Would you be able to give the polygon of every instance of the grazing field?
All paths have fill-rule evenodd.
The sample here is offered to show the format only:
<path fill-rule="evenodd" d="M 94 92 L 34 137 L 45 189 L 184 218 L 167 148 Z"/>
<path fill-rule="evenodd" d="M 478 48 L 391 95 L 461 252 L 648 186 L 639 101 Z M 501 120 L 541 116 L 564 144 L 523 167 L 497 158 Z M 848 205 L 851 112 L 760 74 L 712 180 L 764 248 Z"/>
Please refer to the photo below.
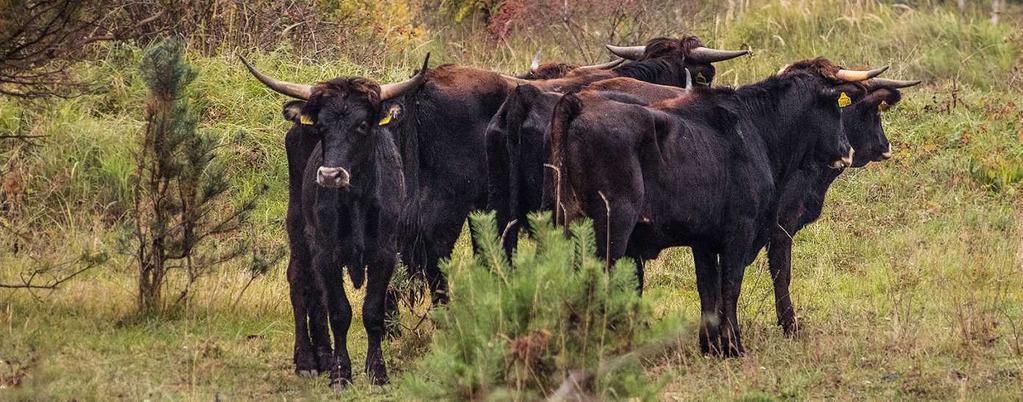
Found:
<path fill-rule="evenodd" d="M 894 151 L 893 159 L 844 172 L 829 193 L 822 218 L 794 238 L 792 293 L 803 332 L 787 338 L 775 323 L 773 294 L 764 254 L 747 271 L 739 309 L 748 356 L 725 360 L 700 355 L 694 326 L 684 327 L 677 346 L 644 360 L 643 367 L 662 400 L 824 400 L 1018 400 L 1023 398 L 1023 21 L 1023 6 L 1011 2 L 998 25 L 991 25 L 982 5 L 972 5 L 962 14 L 950 2 L 819 1 L 753 2 L 734 11 L 698 2 L 682 2 L 698 11 L 673 10 L 675 26 L 655 25 L 668 17 L 643 14 L 650 24 L 628 19 L 632 35 L 677 37 L 693 33 L 715 48 L 751 47 L 754 56 L 719 63 L 715 85 L 743 85 L 768 76 L 789 62 L 822 55 L 848 67 L 892 65 L 886 77 L 924 80 L 924 85 L 904 90 L 902 102 L 884 114 L 883 122 Z M 0 134 L 23 133 L 47 137 L 30 141 L 0 141 L 0 283 L 19 283 L 26 273 L 42 267 L 73 271 L 82 255 L 105 255 L 105 261 L 54 289 L 0 289 L 0 400 L 254 400 L 336 399 L 325 378 L 305 379 L 294 375 L 291 358 L 294 328 L 283 261 L 263 275 L 253 275 L 243 259 L 224 264 L 197 283 L 187 303 L 162 317 L 136 315 L 136 267 L 124 243 L 134 148 L 142 127 L 146 91 L 137 67 L 143 51 L 136 43 L 105 44 L 94 59 L 75 67 L 78 76 L 103 83 L 106 89 L 96 94 L 33 103 L 0 96 Z M 189 60 L 200 73 L 191 90 L 202 129 L 221 139 L 234 197 L 240 201 L 266 183 L 250 226 L 235 234 L 254 237 L 256 248 L 285 248 L 284 218 L 287 199 L 287 163 L 281 139 L 290 124 L 280 117 L 284 98 L 266 90 L 246 72 L 235 56 L 242 53 L 265 71 L 300 83 L 358 74 L 386 82 L 407 78 L 429 50 L 433 64 L 463 63 L 510 73 L 524 72 L 534 48 L 543 46 L 547 59 L 586 63 L 606 60 L 593 37 L 570 43 L 565 33 L 546 35 L 542 27 L 524 28 L 498 41 L 469 18 L 450 28 L 431 20 L 400 50 L 392 41 L 380 59 L 299 57 L 300 51 L 283 43 L 272 52 L 230 47 L 210 52 L 190 43 Z M 433 326 L 424 303 L 402 311 L 402 336 L 384 343 L 392 385 L 375 388 L 361 372 L 366 340 L 359 316 L 362 290 L 351 289 L 355 314 L 350 340 L 356 377 L 343 399 L 415 399 L 403 385 L 431 373 L 416 372 L 417 361 L 429 351 Z M 690 250 L 673 248 L 648 265 L 646 297 L 656 319 L 695 323 L 700 311 Z M 449 265 L 460 266 L 473 255 L 465 229 Z M 452 303 L 458 303 L 459 283 L 452 282 Z M 594 48 L 583 51 L 572 46 L 591 41 Z M 606 29 L 596 21 L 589 29 Z"/>

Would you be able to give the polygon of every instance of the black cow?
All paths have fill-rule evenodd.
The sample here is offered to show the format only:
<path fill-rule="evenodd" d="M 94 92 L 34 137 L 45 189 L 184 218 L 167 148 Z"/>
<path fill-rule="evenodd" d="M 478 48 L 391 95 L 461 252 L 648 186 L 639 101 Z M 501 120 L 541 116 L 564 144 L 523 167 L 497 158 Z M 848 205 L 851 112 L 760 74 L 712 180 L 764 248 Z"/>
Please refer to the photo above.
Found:
<path fill-rule="evenodd" d="M 735 311 L 744 270 L 757 254 L 755 245 L 769 234 L 779 190 L 804 161 L 817 160 L 837 169 L 852 164 L 852 151 L 843 132 L 840 108 L 863 97 L 864 87 L 856 82 L 877 76 L 883 69 L 866 72 L 842 70 L 823 58 L 797 63 L 780 75 L 736 89 L 696 89 L 693 94 L 645 106 L 614 101 L 601 96 L 565 95 L 555 108 L 552 124 L 552 161 L 562 174 L 558 189 L 559 209 L 568 212 L 567 220 L 583 214 L 594 219 L 598 254 L 612 261 L 625 256 L 641 259 L 654 258 L 664 248 L 685 245 L 693 248 L 702 310 L 700 341 L 702 351 L 734 356 L 744 353 Z"/>
<path fill-rule="evenodd" d="M 791 274 L 791 255 L 793 240 L 799 230 L 817 220 L 821 214 L 826 193 L 832 183 L 845 169 L 832 169 L 818 162 L 806 161 L 780 189 L 777 206 L 777 224 L 772 226 L 768 247 L 769 267 L 773 281 L 777 316 L 778 322 L 786 334 L 794 334 L 799 328 L 789 292 Z M 861 167 L 872 161 L 882 161 L 891 157 L 891 148 L 880 121 L 880 114 L 901 100 L 899 89 L 917 85 L 921 81 L 902 81 L 875 78 L 865 83 L 867 94 L 859 101 L 842 109 L 842 124 L 849 141 L 855 151 L 852 166 Z"/>
<path fill-rule="evenodd" d="M 350 383 L 352 375 L 346 340 L 352 316 L 351 307 L 345 294 L 340 269 L 345 267 L 354 286 L 359 289 L 365 280 L 367 287 L 363 308 L 363 321 L 369 338 L 365 368 L 374 384 L 387 383 L 387 376 L 380 343 L 384 334 L 385 295 L 397 258 L 397 227 L 405 195 L 405 183 L 400 154 L 390 129 L 399 119 L 400 108 L 394 106 L 385 108 L 384 102 L 418 88 L 426 78 L 426 63 L 416 76 L 405 82 L 381 86 L 365 78 L 339 78 L 311 86 L 278 81 L 262 75 L 246 62 L 246 66 L 262 82 L 275 91 L 305 100 L 304 104 L 291 102 L 285 110 L 285 117 L 299 116 L 299 122 L 312 128 L 298 134 L 297 148 L 302 149 L 311 142 L 316 144 L 312 152 L 304 155 L 288 155 L 291 168 L 304 157 L 308 158 L 302 178 L 300 212 L 289 207 L 289 234 L 295 244 L 293 226 L 302 220 L 307 249 L 293 246 L 293 253 L 307 252 L 307 255 L 294 255 L 288 275 L 311 277 L 316 290 L 293 288 L 292 297 L 296 320 L 296 363 L 298 372 L 311 374 L 323 369 L 323 347 L 319 344 L 322 336 L 322 310 L 326 313 L 335 341 L 329 368 L 332 387 L 339 389 Z M 311 338 L 317 345 L 320 362 L 311 357 L 312 344 L 305 342 Z M 312 303 L 312 295 L 319 296 L 318 303 Z M 301 219 L 291 215 L 301 212 Z M 308 318 L 310 329 L 303 322 Z M 312 269 L 302 269 L 308 263 Z"/>
<path fill-rule="evenodd" d="M 548 129 L 552 110 L 562 93 L 592 87 L 598 83 L 604 83 L 595 88 L 601 90 L 633 93 L 647 102 L 679 94 L 668 89 L 635 90 L 637 86 L 644 86 L 638 81 L 669 86 L 681 87 L 694 83 L 700 86 L 709 85 L 716 72 L 713 63 L 749 54 L 749 51 L 724 51 L 705 48 L 697 37 L 690 36 L 682 39 L 655 38 L 643 46 L 620 47 L 608 45 L 608 50 L 619 57 L 637 61 L 613 69 L 604 74 L 601 80 L 572 81 L 572 74 L 563 79 L 527 84 L 511 94 L 490 122 L 486 133 L 488 165 L 488 208 L 496 211 L 498 227 L 502 230 L 502 238 L 505 250 L 510 256 L 517 242 L 520 226 L 527 224 L 527 212 L 540 209 L 540 186 L 545 175 L 543 163 L 548 153 L 547 148 Z M 615 79 L 632 78 L 639 81 Z"/>
<path fill-rule="evenodd" d="M 311 155 L 319 141 L 315 126 L 301 123 L 302 108 L 306 105 L 306 101 L 292 101 L 285 104 L 283 108 L 284 118 L 295 123 L 285 136 L 285 144 L 289 168 L 289 197 L 286 221 L 290 255 L 287 273 L 290 298 L 295 320 L 295 339 L 293 357 L 296 373 L 304 377 L 312 377 L 329 371 L 333 354 L 327 325 L 326 312 L 321 310 L 319 303 L 320 298 L 312 268 L 312 251 L 308 240 L 305 235 L 305 222 L 302 205 L 302 188 L 305 169 Z"/>

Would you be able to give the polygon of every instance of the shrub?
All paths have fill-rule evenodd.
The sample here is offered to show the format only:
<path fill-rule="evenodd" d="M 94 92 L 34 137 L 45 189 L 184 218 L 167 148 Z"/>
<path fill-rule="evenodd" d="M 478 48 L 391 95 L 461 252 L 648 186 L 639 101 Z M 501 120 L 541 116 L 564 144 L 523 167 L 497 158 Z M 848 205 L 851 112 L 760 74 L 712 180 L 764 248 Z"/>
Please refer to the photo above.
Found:
<path fill-rule="evenodd" d="M 436 329 L 430 353 L 424 357 L 414 375 L 404 379 L 416 399 L 469 400 L 496 399 L 534 400 L 551 394 L 567 376 L 586 379 L 588 390 L 603 399 L 617 399 L 632 395 L 652 396 L 654 391 L 635 362 L 623 364 L 621 355 L 634 351 L 650 318 L 650 310 L 637 294 L 635 272 L 631 262 L 620 261 L 608 275 L 604 262 L 594 256 L 594 232 L 588 222 L 573 224 L 570 239 L 550 224 L 549 214 L 531 216 L 534 244 L 523 244 L 510 264 L 505 257 L 497 233 L 494 215 L 474 215 L 471 219 L 473 233 L 481 246 L 476 256 L 451 260 L 445 267 L 453 285 L 452 304 L 435 314 Z"/>

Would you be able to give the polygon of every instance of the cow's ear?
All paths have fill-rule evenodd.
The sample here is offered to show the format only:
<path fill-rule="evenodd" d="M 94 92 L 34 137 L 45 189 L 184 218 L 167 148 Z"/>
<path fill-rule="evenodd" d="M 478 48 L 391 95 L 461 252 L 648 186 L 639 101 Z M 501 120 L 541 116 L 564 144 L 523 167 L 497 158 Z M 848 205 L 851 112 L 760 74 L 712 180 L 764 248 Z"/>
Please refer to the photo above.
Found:
<path fill-rule="evenodd" d="M 897 104 L 901 99 L 901 94 L 897 89 L 879 88 L 868 93 L 864 98 L 864 102 L 869 102 L 870 107 L 876 107 L 878 112 L 882 112 L 886 111 L 891 107 Z"/>
<path fill-rule="evenodd" d="M 383 112 L 378 122 L 378 126 L 386 126 L 394 122 L 401 114 L 401 106 L 398 104 L 391 104 L 383 109 Z"/>
<path fill-rule="evenodd" d="M 285 119 L 296 124 L 310 125 L 313 124 L 311 117 L 303 112 L 307 105 L 306 101 L 296 100 L 285 103 L 282 110 L 282 114 Z"/>
<path fill-rule="evenodd" d="M 865 90 L 863 86 L 856 83 L 846 83 L 826 88 L 822 93 L 826 101 L 835 103 L 840 108 L 844 108 L 861 100 L 865 94 Z"/>

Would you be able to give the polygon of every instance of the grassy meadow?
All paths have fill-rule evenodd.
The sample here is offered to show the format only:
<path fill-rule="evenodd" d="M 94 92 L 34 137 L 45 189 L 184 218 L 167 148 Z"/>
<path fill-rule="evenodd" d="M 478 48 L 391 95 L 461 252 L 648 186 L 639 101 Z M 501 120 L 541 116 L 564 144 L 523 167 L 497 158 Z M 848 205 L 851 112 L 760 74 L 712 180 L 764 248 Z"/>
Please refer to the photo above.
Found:
<path fill-rule="evenodd" d="M 662 400 L 1023 400 L 1023 6 L 1013 2 L 998 25 L 990 24 L 980 4 L 962 14 L 951 4 L 927 1 L 894 4 L 855 0 L 778 1 L 749 1 L 729 18 L 712 1 L 689 14 L 676 9 L 672 29 L 643 26 L 645 37 L 696 34 L 714 48 L 752 47 L 754 56 L 719 63 L 715 85 L 741 85 L 768 76 L 789 62 L 822 55 L 849 67 L 892 65 L 886 77 L 925 80 L 923 85 L 903 91 L 903 101 L 883 115 L 894 158 L 845 172 L 831 189 L 822 219 L 799 233 L 794 246 L 792 292 L 804 332 L 790 339 L 777 327 L 766 255 L 748 268 L 739 313 L 748 356 L 725 361 L 700 355 L 694 327 L 683 333 L 680 346 L 643 363 L 646 373 L 660 388 Z M 39 268 L 72 269 L 78 256 L 104 254 L 108 260 L 53 290 L 0 289 L 0 400 L 335 400 L 325 377 L 303 380 L 292 373 L 293 323 L 283 260 L 264 276 L 253 276 L 242 259 L 218 267 L 199 283 L 187 305 L 166 318 L 136 317 L 135 265 L 123 243 L 135 147 L 142 128 L 146 89 L 137 73 L 142 48 L 129 43 L 104 45 L 98 57 L 77 67 L 78 76 L 104 84 L 99 93 L 35 103 L 0 97 L 0 132 L 47 136 L 36 141 L 0 141 L 0 283 L 18 283 L 23 274 Z M 431 26 L 410 46 L 391 50 L 384 61 L 352 57 L 329 61 L 297 56 L 286 44 L 267 52 L 228 48 L 216 54 L 189 52 L 189 60 L 200 73 L 190 93 L 204 130 L 223 139 L 222 157 L 229 165 L 234 196 L 240 199 L 268 184 L 246 233 L 265 249 L 287 247 L 283 225 L 287 196 L 287 165 L 282 136 L 290 125 L 280 117 L 284 97 L 268 91 L 245 71 L 236 56 L 242 53 L 266 73 L 297 82 L 312 82 L 345 75 L 361 75 L 384 81 L 406 78 L 430 51 L 432 64 L 461 63 L 512 73 L 524 71 L 537 45 L 545 48 L 545 59 L 588 63 L 607 59 L 594 48 L 584 52 L 541 30 L 526 30 L 483 44 L 472 20 L 453 27 Z M 366 347 L 360 316 L 361 291 L 350 289 L 355 315 L 349 340 L 356 380 L 342 399 L 409 399 L 401 377 L 429 375 L 415 372 L 417 360 L 429 350 L 432 328 L 423 305 L 402 311 L 403 336 L 384 343 L 393 385 L 374 388 L 361 373 Z M 690 250 L 673 248 L 647 266 L 647 294 L 656 318 L 694 321 L 700 312 Z M 451 259 L 471 259 L 471 248 L 464 232 Z M 460 284 L 452 283 L 455 304 Z"/>

